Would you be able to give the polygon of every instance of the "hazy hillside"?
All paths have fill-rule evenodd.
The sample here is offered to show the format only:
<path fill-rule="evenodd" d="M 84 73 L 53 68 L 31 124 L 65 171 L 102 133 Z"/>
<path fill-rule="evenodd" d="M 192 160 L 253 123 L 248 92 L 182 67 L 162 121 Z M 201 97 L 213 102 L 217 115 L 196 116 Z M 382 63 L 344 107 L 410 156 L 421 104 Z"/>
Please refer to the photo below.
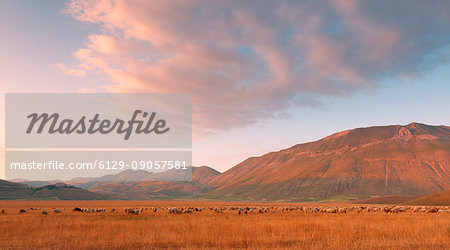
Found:
<path fill-rule="evenodd" d="M 102 184 L 111 182 L 128 181 L 132 182 L 135 181 L 141 181 L 153 174 L 142 170 L 134 170 L 128 169 L 113 175 L 106 175 L 101 177 L 95 178 L 75 178 L 71 180 L 65 182 L 65 183 L 78 187 L 85 189 L 89 189 Z"/>
<path fill-rule="evenodd" d="M 47 181 L 21 181 L 17 183 L 28 185 L 32 187 L 41 187 L 54 184 L 53 182 Z M 16 182 L 18 181 L 13 181 Z M 59 182 L 61 182 L 60 180 Z"/>
<path fill-rule="evenodd" d="M 181 171 L 173 169 L 162 172 L 156 173 L 149 172 L 142 170 L 134 170 L 128 169 L 113 175 L 106 175 L 101 177 L 95 178 L 75 178 L 71 180 L 64 182 L 84 189 L 90 189 L 102 184 L 113 183 L 137 182 L 146 181 L 160 181 L 183 180 L 188 180 L 192 177 L 190 171 Z"/>
<path fill-rule="evenodd" d="M 34 190 L 32 187 L 22 184 L 18 183 L 10 182 L 3 180 L 0 179 L 0 200 L 9 200 L 22 199 L 26 199 L 32 197 Z"/>
<path fill-rule="evenodd" d="M 114 196 L 126 199 L 160 199 L 183 198 L 195 197 L 205 193 L 210 190 L 209 182 L 220 173 L 212 168 L 205 166 L 200 167 L 192 167 L 192 181 L 178 181 L 174 182 L 170 181 L 152 181 L 130 182 L 117 182 L 107 183 L 93 187 L 91 191 Z M 170 175 L 171 172 L 167 171 L 161 174 Z"/>
<path fill-rule="evenodd" d="M 76 187 L 64 184 L 65 183 L 59 183 L 36 188 L 27 185 L 0 180 L 0 200 L 96 200 L 109 199 L 113 198 L 113 197 L 95 193 Z"/>

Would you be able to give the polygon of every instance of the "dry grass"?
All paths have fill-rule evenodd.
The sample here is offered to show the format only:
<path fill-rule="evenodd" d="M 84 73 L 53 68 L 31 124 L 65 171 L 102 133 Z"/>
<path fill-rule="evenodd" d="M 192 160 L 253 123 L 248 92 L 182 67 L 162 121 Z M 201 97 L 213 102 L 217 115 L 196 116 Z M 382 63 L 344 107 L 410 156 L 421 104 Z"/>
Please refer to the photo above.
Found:
<path fill-rule="evenodd" d="M 16 249 L 31 248 L 72 249 L 150 248 L 255 248 L 259 249 L 276 248 L 321 249 L 450 249 L 450 214 L 446 213 L 431 214 L 410 212 L 397 214 L 373 213 L 352 213 L 342 214 L 304 213 L 296 211 L 287 213 L 273 212 L 262 214 L 239 215 L 234 211 L 226 211 L 220 215 L 208 210 L 192 214 L 169 215 L 167 211 L 159 211 L 155 213 L 147 211 L 139 215 L 124 215 L 123 207 L 193 206 L 225 206 L 234 204 L 213 202 L 126 202 L 120 201 L 64 202 L 60 201 L 38 202 L 16 202 L 0 202 L 0 209 L 6 209 L 6 214 L 0 216 L 0 248 Z M 71 211 L 74 206 L 107 208 L 107 212 L 100 214 L 84 214 Z M 26 214 L 19 215 L 19 208 L 44 207 L 51 215 L 45 216 L 36 211 L 30 211 Z M 53 206 L 63 209 L 63 214 L 55 215 L 52 211 Z M 113 207 L 117 209 L 115 213 L 108 212 Z M 253 203 L 252 207 L 262 205 Z M 239 203 L 240 207 L 248 204 Z"/>

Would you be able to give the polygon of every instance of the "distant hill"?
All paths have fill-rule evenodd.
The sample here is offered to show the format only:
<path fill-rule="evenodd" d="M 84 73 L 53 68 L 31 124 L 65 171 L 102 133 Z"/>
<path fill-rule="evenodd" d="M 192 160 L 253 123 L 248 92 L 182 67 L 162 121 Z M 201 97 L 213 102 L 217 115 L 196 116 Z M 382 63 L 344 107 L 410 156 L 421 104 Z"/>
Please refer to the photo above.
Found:
<path fill-rule="evenodd" d="M 421 198 L 420 198 L 406 202 L 403 204 L 410 205 L 424 205 L 445 206 L 450 206 L 450 190 L 446 191 L 433 194 L 428 195 Z"/>
<path fill-rule="evenodd" d="M 141 181 L 150 175 L 153 175 L 153 173 L 150 173 L 143 170 L 134 170 L 128 169 L 113 175 L 106 175 L 101 177 L 87 178 L 75 178 L 71 180 L 65 182 L 65 183 L 85 189 L 89 189 L 102 184 L 112 182 L 130 181 L 129 182 Z"/>
<path fill-rule="evenodd" d="M 192 181 L 161 181 L 157 178 L 162 178 L 166 179 L 167 175 L 171 175 L 171 172 L 167 171 L 157 177 L 153 176 L 155 181 L 149 181 L 149 180 L 137 182 L 117 182 L 107 183 L 93 187 L 91 191 L 114 196 L 126 199 L 135 199 L 139 200 L 144 199 L 169 199 L 180 198 L 195 197 L 210 191 L 210 188 L 208 184 L 212 179 L 221 173 L 211 168 L 206 166 L 200 167 L 192 167 Z"/>
<path fill-rule="evenodd" d="M 398 204 L 406 202 L 417 199 L 424 196 L 425 195 L 388 195 L 386 196 L 381 196 L 364 199 L 360 199 L 358 200 L 352 201 L 352 203 L 357 204 Z"/>
<path fill-rule="evenodd" d="M 56 183 L 49 181 L 31 181 L 23 180 L 19 182 L 15 181 L 13 182 L 15 182 L 26 185 L 33 187 L 41 187 L 54 184 Z"/>
<path fill-rule="evenodd" d="M 155 173 L 149 172 L 142 170 L 134 170 L 128 169 L 113 175 L 106 175 L 101 177 L 95 178 L 75 178 L 71 180 L 64 182 L 84 189 L 90 189 L 102 184 L 111 183 L 133 182 L 148 181 L 162 181 L 183 180 L 187 180 L 191 179 L 190 172 L 188 171 L 169 170 L 162 172 Z"/>
<path fill-rule="evenodd" d="M 30 186 L 24 184 L 16 183 L 0 180 L 0 200 L 97 200 L 112 199 L 113 197 L 100 194 L 62 183 L 57 183 L 57 184 L 34 188 Z"/>
<path fill-rule="evenodd" d="M 18 183 L 10 182 L 3 180 L 0 179 L 0 200 L 10 200 L 25 199 L 29 199 L 33 194 L 34 193 L 34 189 L 30 186 Z"/>
<path fill-rule="evenodd" d="M 113 197 L 100 194 L 96 193 L 86 190 L 73 186 L 62 183 L 57 183 L 53 185 L 48 185 L 43 187 L 39 187 L 34 189 L 33 197 L 34 199 L 57 200 L 102 200 L 111 198 Z"/>

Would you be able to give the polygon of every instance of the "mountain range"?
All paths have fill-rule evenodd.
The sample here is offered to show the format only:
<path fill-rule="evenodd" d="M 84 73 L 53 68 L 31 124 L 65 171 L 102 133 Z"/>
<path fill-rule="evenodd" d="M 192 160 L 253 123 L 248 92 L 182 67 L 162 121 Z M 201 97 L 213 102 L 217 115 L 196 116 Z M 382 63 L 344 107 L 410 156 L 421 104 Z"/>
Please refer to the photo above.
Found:
<path fill-rule="evenodd" d="M 102 194 L 94 193 L 90 191 L 63 183 L 57 183 L 40 187 L 34 187 L 24 184 L 11 182 L 0 180 L 0 200 L 100 200 L 111 199 L 114 197 L 107 196 Z"/>
<path fill-rule="evenodd" d="M 143 171 L 139 172 L 128 170 L 115 175 L 106 176 L 99 178 L 79 178 L 71 180 L 68 184 L 88 189 L 93 192 L 124 199 L 188 199 L 197 198 L 202 199 L 239 200 L 294 201 L 341 201 L 387 196 L 407 196 L 412 197 L 450 190 L 450 126 L 433 126 L 417 123 L 405 125 L 379 126 L 349 130 L 334 134 L 317 141 L 298 145 L 275 152 L 271 152 L 258 157 L 250 157 L 227 171 L 220 173 L 209 167 L 193 167 L 192 182 L 163 182 L 164 176 L 171 173 L 160 173 L 163 177 Z M 128 178 L 126 182 L 120 182 L 124 177 Z"/>

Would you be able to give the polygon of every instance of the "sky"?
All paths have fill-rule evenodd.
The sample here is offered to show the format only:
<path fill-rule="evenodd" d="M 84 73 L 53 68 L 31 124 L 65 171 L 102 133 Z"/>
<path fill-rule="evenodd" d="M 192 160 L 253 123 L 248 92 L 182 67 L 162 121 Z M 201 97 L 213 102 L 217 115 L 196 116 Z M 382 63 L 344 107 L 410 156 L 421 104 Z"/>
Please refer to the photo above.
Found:
<path fill-rule="evenodd" d="M 111 92 L 116 93 L 128 92 L 189 93 L 193 99 L 193 165 L 208 165 L 220 171 L 225 171 L 245 159 L 318 139 L 339 131 L 360 127 L 418 122 L 433 125 L 450 125 L 450 60 L 450 1 L 364 1 L 342 0 L 318 1 L 252 1 L 81 1 L 7 0 L 0 7 L 0 71 L 2 91 L 0 105 L 2 146 L 4 149 L 4 93 L 24 92 L 41 93 Z"/>

